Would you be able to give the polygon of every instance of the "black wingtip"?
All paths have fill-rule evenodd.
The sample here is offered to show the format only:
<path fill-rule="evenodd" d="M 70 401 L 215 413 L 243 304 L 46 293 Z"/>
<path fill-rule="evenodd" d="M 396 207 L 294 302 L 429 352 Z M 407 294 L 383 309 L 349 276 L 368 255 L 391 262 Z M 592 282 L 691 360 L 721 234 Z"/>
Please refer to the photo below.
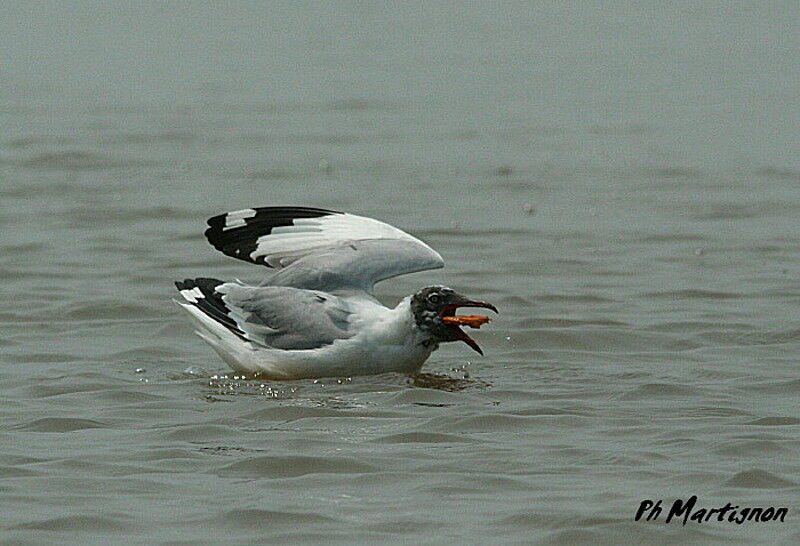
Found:
<path fill-rule="evenodd" d="M 200 278 L 190 279 L 188 278 L 183 281 L 174 281 L 175 286 L 180 291 L 190 289 L 199 288 L 204 292 L 213 293 L 215 288 L 219 285 L 224 283 L 223 281 L 212 278 Z"/>
<path fill-rule="evenodd" d="M 206 223 L 209 227 L 205 230 L 204 235 L 212 246 L 226 255 L 249 262 L 269 266 L 263 259 L 253 259 L 249 256 L 257 249 L 257 242 L 260 237 L 270 234 L 273 228 L 292 225 L 295 219 L 308 218 L 315 218 L 344 213 L 327 209 L 306 207 L 278 206 L 276 207 L 260 207 L 229 212 L 209 218 Z"/>
<path fill-rule="evenodd" d="M 215 291 L 215 288 L 224 282 L 211 278 L 195 278 L 182 281 L 175 281 L 175 284 L 179 291 L 199 289 L 202 295 L 197 295 L 192 299 L 186 298 L 193 305 L 210 317 L 226 327 L 238 336 L 245 340 L 244 335 L 233 318 L 227 314 L 229 310 L 223 299 L 223 295 Z"/>
<path fill-rule="evenodd" d="M 268 207 L 253 207 L 249 209 L 242 209 L 238 211 L 233 211 L 211 217 L 206 222 L 208 226 L 215 228 L 221 228 L 225 226 L 226 219 L 229 214 L 252 210 L 255 214 L 247 219 L 256 219 L 260 218 L 265 219 L 270 217 L 275 218 L 311 218 L 335 214 L 344 214 L 343 212 L 330 209 L 298 206 L 272 206 Z"/>
<path fill-rule="evenodd" d="M 183 281 L 174 281 L 176 288 L 180 291 L 194 288 L 194 280 L 192 279 L 188 279 L 188 278 Z"/>

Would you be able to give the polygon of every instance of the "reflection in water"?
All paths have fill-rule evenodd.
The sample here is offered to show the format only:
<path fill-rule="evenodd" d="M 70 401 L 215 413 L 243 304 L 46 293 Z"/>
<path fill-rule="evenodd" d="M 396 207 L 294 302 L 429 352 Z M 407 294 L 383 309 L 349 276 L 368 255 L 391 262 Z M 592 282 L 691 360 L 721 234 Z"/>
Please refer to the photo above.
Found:
<path fill-rule="evenodd" d="M 441 374 L 425 373 L 420 373 L 408 378 L 409 385 L 415 387 L 440 390 L 444 391 L 453 392 L 461 391 L 470 388 L 474 388 L 484 390 L 492 385 L 485 381 L 477 379 L 470 379 L 467 375 L 463 378 L 456 378 Z"/>

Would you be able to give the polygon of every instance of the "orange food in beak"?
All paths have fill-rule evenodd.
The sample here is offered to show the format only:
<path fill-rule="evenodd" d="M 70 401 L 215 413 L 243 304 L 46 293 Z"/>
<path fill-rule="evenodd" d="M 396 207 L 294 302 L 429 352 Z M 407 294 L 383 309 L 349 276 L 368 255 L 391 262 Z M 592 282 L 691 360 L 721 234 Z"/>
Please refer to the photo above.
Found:
<path fill-rule="evenodd" d="M 468 326 L 472 328 L 478 328 L 491 320 L 489 317 L 481 315 L 466 315 L 464 316 L 446 316 L 442 317 L 442 321 L 455 324 Z"/>

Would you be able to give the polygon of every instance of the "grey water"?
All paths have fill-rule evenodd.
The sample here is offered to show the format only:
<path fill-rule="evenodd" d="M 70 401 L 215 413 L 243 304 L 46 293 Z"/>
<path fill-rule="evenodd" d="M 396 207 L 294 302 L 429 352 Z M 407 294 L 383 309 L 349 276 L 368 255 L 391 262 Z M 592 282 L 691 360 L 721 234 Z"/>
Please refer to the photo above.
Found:
<path fill-rule="evenodd" d="M 800 226 L 800 47 L 795 2 L 407 4 L 79 3 L 6 3 L 0 9 L 0 544 L 10 544 L 479 543 L 551 544 L 800 543 Z M 237 377 L 198 339 L 173 302 L 173 280 L 203 276 L 259 282 L 264 271 L 218 254 L 203 238 L 205 218 L 230 210 L 267 205 L 313 205 L 375 217 L 419 236 L 445 256 L 447 268 L 386 281 L 377 292 L 389 304 L 427 284 L 442 283 L 497 305 L 502 314 L 474 335 L 487 355 L 481 358 L 462 344 L 442 346 L 416 378 L 397 375 L 277 382 Z M 785 522 L 676 522 L 633 520 L 641 501 L 687 499 L 694 494 L 705 509 L 724 505 L 789 507 Z"/>

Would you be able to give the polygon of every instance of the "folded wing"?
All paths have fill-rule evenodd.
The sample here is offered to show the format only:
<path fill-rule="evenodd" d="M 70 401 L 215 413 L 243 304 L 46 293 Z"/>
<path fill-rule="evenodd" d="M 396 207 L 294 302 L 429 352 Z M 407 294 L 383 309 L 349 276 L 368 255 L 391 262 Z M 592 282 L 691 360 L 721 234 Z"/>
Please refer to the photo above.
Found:
<path fill-rule="evenodd" d="M 288 350 L 315 349 L 352 336 L 349 319 L 352 314 L 348 305 L 337 297 L 312 291 L 288 287 L 254 287 L 233 283 L 226 283 L 213 279 L 197 278 L 175 283 L 188 305 L 196 307 L 209 319 L 246 341 L 267 347 Z"/>

